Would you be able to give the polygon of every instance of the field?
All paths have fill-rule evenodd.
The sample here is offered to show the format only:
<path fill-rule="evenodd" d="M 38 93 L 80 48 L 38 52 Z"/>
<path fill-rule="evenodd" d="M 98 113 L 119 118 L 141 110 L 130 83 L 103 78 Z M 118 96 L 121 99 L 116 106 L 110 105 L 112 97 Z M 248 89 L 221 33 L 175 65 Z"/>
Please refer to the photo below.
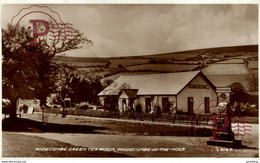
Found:
<path fill-rule="evenodd" d="M 214 61 L 214 63 L 208 63 L 209 66 L 204 68 L 203 71 L 206 75 L 213 75 L 220 74 L 218 75 L 241 74 L 248 74 L 248 70 L 244 65 L 243 59 L 250 57 L 255 61 L 250 60 L 248 65 L 249 69 L 253 70 L 255 75 L 256 75 L 258 68 L 258 61 L 256 60 L 258 56 L 258 45 L 249 45 L 247 46 L 224 47 L 214 48 L 193 50 L 160 54 L 146 55 L 135 56 L 125 57 L 101 58 L 85 58 L 69 57 L 61 56 L 55 57 L 55 60 L 60 63 L 61 62 L 65 62 L 78 68 L 78 70 L 88 71 L 92 71 L 98 67 L 104 67 L 104 71 L 103 75 L 107 74 L 104 79 L 108 79 L 115 80 L 118 76 L 123 75 L 145 74 L 152 73 L 162 73 L 169 72 L 188 71 L 193 70 L 197 68 L 203 60 L 201 58 L 202 55 L 206 56 L 210 61 Z"/>
<path fill-rule="evenodd" d="M 99 67 L 80 67 L 78 68 L 77 69 L 77 70 L 88 71 L 92 71 L 98 68 Z"/>
<path fill-rule="evenodd" d="M 120 59 L 109 59 L 109 60 L 111 63 L 110 67 L 114 67 L 115 68 L 119 66 L 117 65 L 121 65 L 120 64 L 125 67 L 133 65 L 145 64 L 146 63 L 150 60 L 148 59 L 131 59 L 124 58 Z"/>
<path fill-rule="evenodd" d="M 191 50 L 187 51 L 175 52 L 166 53 L 162 54 L 144 55 L 139 58 L 149 58 L 153 57 L 158 58 L 170 58 L 174 57 L 176 59 L 180 59 L 182 60 L 189 57 L 193 57 L 200 54 L 213 54 L 221 57 L 222 56 L 226 55 L 233 56 L 238 56 L 250 53 L 258 52 L 258 45 L 246 45 L 248 46 L 243 46 L 225 47 L 211 48 L 205 49 Z"/>
<path fill-rule="evenodd" d="M 197 65 L 192 65 L 176 64 L 142 64 L 144 65 L 140 65 L 125 67 L 129 70 L 134 71 L 144 70 L 142 71 L 147 70 L 148 70 L 160 72 L 175 72 L 182 71 L 193 70 L 199 66 Z"/>
<path fill-rule="evenodd" d="M 244 63 L 243 59 L 228 59 L 228 60 L 216 62 L 218 64 L 244 64 Z"/>
<path fill-rule="evenodd" d="M 123 57 L 111 58 L 85 58 L 69 57 L 59 56 L 55 58 L 58 61 L 64 61 L 68 63 L 70 62 L 75 65 L 81 66 L 91 66 L 104 65 L 109 62 L 111 63 L 110 67 L 118 67 L 120 64 L 125 67 L 128 66 L 132 66 L 136 65 L 145 64 L 151 59 L 170 59 L 175 58 L 173 59 L 179 59 L 173 62 L 175 63 L 189 63 L 196 64 L 199 62 L 197 61 L 188 60 L 182 61 L 185 59 L 195 57 L 199 55 L 212 55 L 218 58 L 220 58 L 224 56 L 227 56 L 235 58 L 236 57 L 240 58 L 247 57 L 248 55 L 252 56 L 253 55 L 258 56 L 258 45 L 249 45 L 245 46 L 223 47 L 215 48 L 201 49 L 177 52 L 173 52 L 161 54 L 157 54 L 147 55 L 141 54 L 138 56 Z M 85 62 L 83 63 L 77 63 L 79 62 Z"/>
<path fill-rule="evenodd" d="M 102 81 L 109 80 L 113 80 L 113 81 L 119 77 L 121 76 L 128 75 L 135 75 L 150 74 L 156 74 L 160 72 L 126 72 L 124 73 L 120 73 L 106 77 L 102 79 Z"/>
<path fill-rule="evenodd" d="M 64 62 L 70 65 L 83 68 L 86 67 L 94 67 L 101 66 L 105 66 L 106 62 L 85 62 L 81 61 L 83 62 L 79 62 L 71 61 L 73 62 L 65 61 L 57 61 L 57 63 L 64 63 Z"/>

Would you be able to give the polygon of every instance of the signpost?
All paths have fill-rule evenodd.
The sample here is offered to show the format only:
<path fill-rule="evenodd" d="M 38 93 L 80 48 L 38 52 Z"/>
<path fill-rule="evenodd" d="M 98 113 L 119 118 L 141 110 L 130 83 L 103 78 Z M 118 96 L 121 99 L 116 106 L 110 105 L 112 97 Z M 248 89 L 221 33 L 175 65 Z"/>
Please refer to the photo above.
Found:
<path fill-rule="evenodd" d="M 64 104 L 63 111 L 62 116 L 63 118 L 66 117 L 65 110 L 64 109 L 66 108 L 70 108 L 71 106 L 71 98 L 64 98 Z"/>
<path fill-rule="evenodd" d="M 217 100 L 218 105 L 217 109 L 217 113 L 216 115 L 212 115 L 212 120 L 213 124 L 212 129 L 212 134 L 213 138 L 211 138 L 208 142 L 207 140 L 207 145 L 226 146 L 224 147 L 235 148 L 239 148 L 241 145 L 241 141 L 235 139 L 234 134 L 232 131 L 231 126 L 231 119 L 233 115 L 233 111 L 231 109 L 230 104 L 230 100 L 231 88 L 229 87 L 224 87 L 222 88 L 217 88 L 216 91 L 218 99 Z"/>

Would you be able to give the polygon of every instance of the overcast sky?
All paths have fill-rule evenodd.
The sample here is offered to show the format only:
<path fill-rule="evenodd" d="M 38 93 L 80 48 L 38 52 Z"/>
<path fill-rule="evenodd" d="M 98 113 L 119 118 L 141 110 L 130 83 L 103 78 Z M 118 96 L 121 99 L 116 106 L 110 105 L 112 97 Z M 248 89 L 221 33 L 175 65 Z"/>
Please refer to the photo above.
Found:
<path fill-rule="evenodd" d="M 94 47 L 85 46 L 80 50 L 75 50 L 67 53 L 76 57 L 98 57 L 121 56 L 144 55 L 196 49 L 204 48 L 230 46 L 243 45 L 258 44 L 258 5 L 164 5 L 128 5 L 47 5 L 53 10 L 59 13 L 63 21 L 69 23 L 73 24 L 73 27 L 78 29 L 84 33 L 87 37 L 93 41 Z M 6 28 L 7 23 L 9 23 L 12 17 L 17 14 L 20 9 L 24 7 L 28 7 L 31 5 L 2 5 L 2 28 Z"/>

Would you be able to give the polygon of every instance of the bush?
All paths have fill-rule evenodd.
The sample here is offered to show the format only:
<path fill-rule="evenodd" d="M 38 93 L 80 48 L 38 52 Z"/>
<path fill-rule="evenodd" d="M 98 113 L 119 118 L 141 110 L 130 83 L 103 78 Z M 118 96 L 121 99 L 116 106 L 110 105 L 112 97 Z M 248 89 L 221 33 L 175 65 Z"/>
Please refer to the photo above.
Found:
<path fill-rule="evenodd" d="M 87 102 L 81 102 L 80 104 L 76 104 L 76 109 L 87 110 L 91 105 Z"/>
<path fill-rule="evenodd" d="M 4 99 L 2 99 L 2 113 L 5 114 L 9 112 L 10 110 L 11 104 L 10 100 Z"/>

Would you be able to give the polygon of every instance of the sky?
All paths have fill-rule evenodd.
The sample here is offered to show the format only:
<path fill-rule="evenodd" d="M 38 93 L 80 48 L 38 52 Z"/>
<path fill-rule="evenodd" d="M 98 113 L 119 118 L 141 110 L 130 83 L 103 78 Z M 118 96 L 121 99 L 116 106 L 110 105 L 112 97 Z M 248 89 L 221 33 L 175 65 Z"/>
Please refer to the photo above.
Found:
<path fill-rule="evenodd" d="M 165 4 L 161 5 L 157 4 L 140 4 L 136 5 L 132 4 L 121 4 L 107 5 L 103 4 L 95 5 L 88 4 L 68 5 L 57 4 L 55 5 L 45 5 L 58 13 L 63 21 L 67 23 L 71 23 L 73 27 L 80 30 L 89 39 L 94 43 L 94 46 L 84 45 L 82 49 L 69 51 L 65 53 L 69 56 L 80 57 L 108 57 L 131 56 L 145 55 L 180 51 L 216 47 L 258 44 L 258 5 L 230 4 L 205 5 L 193 4 Z M 29 5 L 3 5 L 1 15 L 1 24 L 2 28 L 6 28 L 12 17 L 18 13 L 21 8 L 31 6 Z"/>

